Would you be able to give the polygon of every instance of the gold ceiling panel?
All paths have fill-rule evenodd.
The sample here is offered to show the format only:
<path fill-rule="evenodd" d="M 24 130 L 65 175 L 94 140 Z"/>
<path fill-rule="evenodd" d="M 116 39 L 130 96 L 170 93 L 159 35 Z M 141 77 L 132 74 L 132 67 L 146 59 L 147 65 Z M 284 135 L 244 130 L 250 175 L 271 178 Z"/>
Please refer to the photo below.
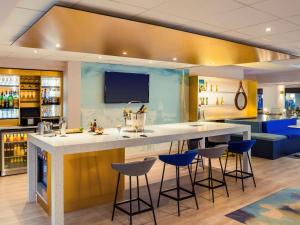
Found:
<path fill-rule="evenodd" d="M 295 57 L 290 55 L 278 52 L 237 43 L 172 29 L 108 16 L 88 12 L 59 6 L 53 6 L 46 14 L 18 39 L 12 45 L 24 47 L 50 49 L 55 49 L 57 43 L 61 45 L 60 50 L 116 56 L 126 56 L 122 53 L 127 52 L 126 57 L 165 61 L 172 61 L 176 58 L 177 62 L 202 65 L 214 66 L 278 60 L 286 60 Z"/>

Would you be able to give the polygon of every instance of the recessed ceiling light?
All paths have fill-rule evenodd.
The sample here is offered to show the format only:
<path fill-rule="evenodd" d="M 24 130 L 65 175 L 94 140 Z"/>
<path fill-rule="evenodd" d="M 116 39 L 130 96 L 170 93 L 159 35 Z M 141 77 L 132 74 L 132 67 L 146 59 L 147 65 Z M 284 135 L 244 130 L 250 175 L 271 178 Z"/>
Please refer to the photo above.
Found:
<path fill-rule="evenodd" d="M 123 55 L 127 55 L 127 52 L 125 51 L 122 52 Z"/>
<path fill-rule="evenodd" d="M 56 43 L 55 47 L 56 45 L 56 48 L 60 48 L 61 47 L 59 43 Z"/>
<path fill-rule="evenodd" d="M 35 54 L 39 52 L 36 50 L 33 51 Z"/>
<path fill-rule="evenodd" d="M 172 60 L 174 61 L 177 61 L 177 58 L 175 57 L 174 56 Z"/>
<path fill-rule="evenodd" d="M 102 59 L 102 56 L 98 56 L 98 59 Z"/>
<path fill-rule="evenodd" d="M 268 27 L 264 30 L 267 32 L 271 32 L 272 28 L 271 30 L 271 27 Z"/>

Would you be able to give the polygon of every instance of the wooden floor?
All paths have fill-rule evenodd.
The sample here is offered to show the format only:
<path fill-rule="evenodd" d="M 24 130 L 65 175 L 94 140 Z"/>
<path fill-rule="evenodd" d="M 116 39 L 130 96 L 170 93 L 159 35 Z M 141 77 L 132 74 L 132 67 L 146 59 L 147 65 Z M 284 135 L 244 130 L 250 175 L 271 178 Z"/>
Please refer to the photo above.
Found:
<path fill-rule="evenodd" d="M 246 189 L 244 193 L 241 190 L 241 182 L 236 183 L 234 179 L 228 178 L 230 198 L 227 198 L 222 188 L 217 191 L 217 198 L 214 204 L 208 200 L 209 196 L 208 191 L 203 188 L 196 187 L 198 196 L 199 210 L 196 210 L 194 199 L 188 199 L 182 203 L 182 212 L 181 217 L 177 217 L 177 211 L 176 202 L 163 198 L 160 209 L 156 209 L 157 222 L 161 225 L 170 224 L 174 225 L 187 224 L 193 225 L 197 224 L 212 225 L 234 225 L 239 223 L 224 216 L 224 215 L 256 201 L 281 189 L 289 187 L 300 187 L 300 160 L 286 157 L 276 160 L 266 160 L 257 158 L 253 158 L 253 165 L 255 172 L 257 184 L 257 188 L 254 188 L 251 178 L 246 183 Z M 38 205 L 27 203 L 27 175 L 16 175 L 18 176 L 0 177 L 0 225 L 42 225 L 50 224 L 50 219 Z M 69 225 L 124 224 L 128 224 L 128 217 L 118 211 L 116 213 L 115 222 L 110 222 L 111 212 L 111 205 L 105 205 L 69 213 L 65 215 L 65 224 Z M 149 175 L 149 180 L 152 182 L 151 189 L 155 203 L 156 203 L 160 177 L 161 177 L 162 166 L 158 161 Z M 146 213 L 134 217 L 134 224 L 152 224 L 152 213 Z M 167 167 L 166 176 L 171 180 L 166 183 L 171 186 L 174 171 L 171 167 Z M 184 183 L 188 188 L 188 181 L 186 176 Z M 182 174 L 186 173 L 186 169 L 182 169 Z M 230 166 L 234 164 L 231 159 Z M 217 170 L 217 163 L 216 166 L 216 174 L 218 177 Z M 144 188 L 142 193 L 146 193 Z"/>

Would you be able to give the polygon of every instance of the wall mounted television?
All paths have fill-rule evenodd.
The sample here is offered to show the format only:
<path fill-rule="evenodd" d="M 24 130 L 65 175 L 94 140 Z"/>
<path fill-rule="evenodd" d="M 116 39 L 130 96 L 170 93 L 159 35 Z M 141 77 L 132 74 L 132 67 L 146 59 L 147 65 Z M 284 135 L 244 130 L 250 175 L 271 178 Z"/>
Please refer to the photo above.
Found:
<path fill-rule="evenodd" d="M 133 101 L 144 103 L 149 103 L 149 74 L 130 73 L 106 71 L 105 74 L 104 100 L 105 103 L 127 103 Z"/>

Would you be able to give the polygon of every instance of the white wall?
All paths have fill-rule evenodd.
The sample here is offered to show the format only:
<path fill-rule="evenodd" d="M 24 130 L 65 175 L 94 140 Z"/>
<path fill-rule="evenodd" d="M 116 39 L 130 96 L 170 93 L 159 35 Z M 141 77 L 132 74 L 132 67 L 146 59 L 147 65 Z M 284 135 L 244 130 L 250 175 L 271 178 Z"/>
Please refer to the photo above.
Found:
<path fill-rule="evenodd" d="M 248 79 L 252 79 L 257 80 L 259 84 L 277 84 L 292 83 L 296 83 L 300 84 L 300 69 L 296 70 L 290 71 L 285 71 L 268 73 L 252 75 L 247 75 L 246 73 L 245 78 Z"/>
<path fill-rule="evenodd" d="M 278 108 L 282 111 L 284 108 L 284 94 L 281 94 L 281 91 L 284 91 L 284 85 L 270 84 L 267 85 L 259 84 L 259 88 L 262 88 L 263 90 L 263 107 L 267 109 L 269 111 L 273 108 Z"/>
<path fill-rule="evenodd" d="M 0 57 L 0 67 L 9 68 L 29 69 L 44 70 L 50 70 L 65 71 L 66 67 L 66 63 L 61 61 L 53 61 L 49 60 L 33 59 L 17 58 L 5 57 Z"/>
<path fill-rule="evenodd" d="M 67 62 L 66 70 L 64 76 L 64 110 L 64 116 L 66 119 L 68 123 L 68 128 L 76 128 L 81 127 L 81 113 L 80 109 L 81 105 L 81 96 L 80 92 L 81 86 L 81 62 L 77 62 L 71 61 L 72 62 Z"/>
<path fill-rule="evenodd" d="M 210 77 L 226 78 L 230 78 L 234 79 L 243 80 L 244 78 L 244 69 L 240 67 L 232 66 L 196 66 L 198 67 L 193 67 L 189 69 L 191 75 L 196 75 Z"/>

